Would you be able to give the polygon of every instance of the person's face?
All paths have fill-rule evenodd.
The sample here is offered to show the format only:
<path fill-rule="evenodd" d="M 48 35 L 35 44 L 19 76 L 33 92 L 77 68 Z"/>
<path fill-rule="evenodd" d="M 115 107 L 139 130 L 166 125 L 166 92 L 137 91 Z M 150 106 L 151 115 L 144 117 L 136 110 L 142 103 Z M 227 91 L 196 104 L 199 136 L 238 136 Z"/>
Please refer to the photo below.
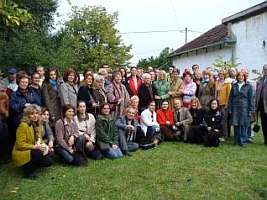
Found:
<path fill-rule="evenodd" d="M 198 65 L 194 65 L 192 68 L 193 71 L 195 71 L 199 69 L 199 66 Z"/>
<path fill-rule="evenodd" d="M 156 107 L 156 104 L 153 102 L 149 104 L 149 110 L 152 112 L 154 112 Z"/>
<path fill-rule="evenodd" d="M 44 111 L 46 112 L 42 113 L 42 121 L 47 122 L 49 121 L 49 118 L 50 116 L 48 111 Z"/>
<path fill-rule="evenodd" d="M 243 73 L 240 73 L 237 78 L 237 79 L 239 82 L 243 82 L 245 78 L 245 77 Z"/>
<path fill-rule="evenodd" d="M 40 75 L 37 73 L 33 75 L 32 78 L 32 84 L 35 85 L 39 85 L 40 83 Z"/>
<path fill-rule="evenodd" d="M 231 77 L 235 77 L 236 75 L 236 70 L 232 69 L 229 70 L 229 74 Z"/>
<path fill-rule="evenodd" d="M 27 89 L 29 84 L 29 79 L 27 78 L 22 78 L 19 82 L 19 87 L 22 89 Z"/>
<path fill-rule="evenodd" d="M 87 76 L 86 80 L 85 78 L 86 83 L 88 86 L 92 85 L 93 81 L 92 76 Z"/>
<path fill-rule="evenodd" d="M 175 100 L 174 102 L 174 106 L 176 109 L 180 109 L 182 106 L 182 102 L 179 100 Z"/>
<path fill-rule="evenodd" d="M 152 67 L 148 67 L 148 72 L 154 71 L 153 70 L 153 68 Z"/>
<path fill-rule="evenodd" d="M 164 73 L 160 72 L 159 75 L 159 80 L 164 80 L 165 78 L 165 77 Z"/>
<path fill-rule="evenodd" d="M 38 67 L 36 70 L 38 74 L 42 77 L 44 76 L 45 72 L 43 67 Z"/>
<path fill-rule="evenodd" d="M 210 78 L 208 74 L 204 74 L 203 78 L 206 80 L 209 80 Z"/>
<path fill-rule="evenodd" d="M 37 122 L 39 118 L 39 113 L 35 110 L 31 113 L 30 113 L 29 117 L 30 121 L 35 122 Z"/>
<path fill-rule="evenodd" d="M 124 69 L 120 69 L 120 71 L 123 77 L 124 77 L 126 73 Z"/>
<path fill-rule="evenodd" d="M 223 80 L 224 79 L 224 75 L 221 71 L 218 75 L 219 77 L 219 79 Z"/>
<path fill-rule="evenodd" d="M 137 73 L 139 77 L 141 77 L 143 73 L 143 70 L 141 69 L 137 69 Z"/>
<path fill-rule="evenodd" d="M 133 120 L 135 117 L 136 111 L 133 109 L 129 109 L 127 112 L 127 117 L 129 120 Z"/>
<path fill-rule="evenodd" d="M 153 71 L 149 73 L 151 77 L 151 81 L 154 81 L 156 79 L 154 71 Z"/>
<path fill-rule="evenodd" d="M 75 114 L 73 109 L 71 108 L 69 109 L 65 112 L 65 117 L 70 120 L 72 120 L 74 116 L 74 114 Z"/>
<path fill-rule="evenodd" d="M 146 76 L 144 80 L 145 84 L 150 84 L 151 82 L 151 77 L 150 76 Z"/>
<path fill-rule="evenodd" d="M 119 73 L 115 75 L 114 79 L 116 83 L 120 83 L 122 79 L 121 73 L 120 75 Z"/>
<path fill-rule="evenodd" d="M 170 75 L 172 73 L 174 68 L 170 67 L 169 70 Z"/>
<path fill-rule="evenodd" d="M 137 107 L 139 103 L 139 100 L 135 99 L 132 101 L 132 106 Z"/>
<path fill-rule="evenodd" d="M 211 108 L 212 110 L 216 110 L 218 108 L 218 104 L 217 101 L 212 101 L 211 104 Z"/>
<path fill-rule="evenodd" d="M 74 73 L 70 73 L 67 78 L 68 82 L 74 82 L 75 78 L 75 74 Z"/>
<path fill-rule="evenodd" d="M 186 75 L 184 78 L 185 82 L 187 82 L 187 83 L 191 82 L 191 76 L 190 75 Z"/>
<path fill-rule="evenodd" d="M 86 104 L 84 102 L 80 102 L 78 106 L 78 112 L 81 114 L 85 114 L 86 112 Z"/>
<path fill-rule="evenodd" d="M 96 82 L 95 80 L 96 86 L 99 90 L 100 89 L 104 87 L 104 81 L 100 80 L 97 80 Z"/>
<path fill-rule="evenodd" d="M 172 73 L 172 77 L 175 79 L 177 79 L 179 75 L 177 71 L 175 71 Z"/>
<path fill-rule="evenodd" d="M 103 115 L 108 116 L 110 113 L 110 107 L 107 105 L 105 105 L 102 109 L 101 111 Z"/>
<path fill-rule="evenodd" d="M 197 101 L 193 100 L 191 103 L 191 107 L 194 109 L 197 109 Z"/>
<path fill-rule="evenodd" d="M 168 102 L 163 102 L 162 104 L 162 108 L 163 110 L 167 110 L 169 106 Z"/>
<path fill-rule="evenodd" d="M 49 74 L 50 79 L 52 80 L 56 80 L 57 78 L 57 76 L 56 71 L 51 71 Z"/>
<path fill-rule="evenodd" d="M 11 74 L 11 72 L 8 76 L 8 77 L 10 81 L 14 81 L 16 78 L 16 74 Z"/>
<path fill-rule="evenodd" d="M 137 74 L 137 69 L 136 68 L 132 68 L 131 70 L 131 74 L 132 76 L 136 76 Z"/>
<path fill-rule="evenodd" d="M 195 74 L 195 78 L 198 80 L 202 79 L 201 78 L 201 73 L 200 72 L 196 72 Z"/>

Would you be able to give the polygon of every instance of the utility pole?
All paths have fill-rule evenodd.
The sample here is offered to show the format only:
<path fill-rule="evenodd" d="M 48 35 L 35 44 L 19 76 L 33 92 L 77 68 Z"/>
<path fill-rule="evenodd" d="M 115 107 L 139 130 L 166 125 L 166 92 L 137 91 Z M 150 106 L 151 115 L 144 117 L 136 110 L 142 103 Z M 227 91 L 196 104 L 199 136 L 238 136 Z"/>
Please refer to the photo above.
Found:
<path fill-rule="evenodd" d="M 187 39 L 188 29 L 189 28 L 185 27 L 185 45 L 187 43 Z"/>

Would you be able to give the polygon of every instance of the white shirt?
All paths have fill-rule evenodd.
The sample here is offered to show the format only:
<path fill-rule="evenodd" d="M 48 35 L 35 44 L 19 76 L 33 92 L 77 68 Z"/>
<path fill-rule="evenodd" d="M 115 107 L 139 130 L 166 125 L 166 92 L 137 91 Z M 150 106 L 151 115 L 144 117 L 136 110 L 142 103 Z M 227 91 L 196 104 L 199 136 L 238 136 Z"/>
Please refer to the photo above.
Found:
<path fill-rule="evenodd" d="M 146 136 L 146 134 L 148 126 L 155 126 L 159 127 L 159 125 L 157 121 L 157 116 L 156 112 L 154 112 L 152 113 L 149 109 L 145 109 L 147 110 L 144 110 L 141 114 L 140 122 L 141 128 L 144 132 Z"/>

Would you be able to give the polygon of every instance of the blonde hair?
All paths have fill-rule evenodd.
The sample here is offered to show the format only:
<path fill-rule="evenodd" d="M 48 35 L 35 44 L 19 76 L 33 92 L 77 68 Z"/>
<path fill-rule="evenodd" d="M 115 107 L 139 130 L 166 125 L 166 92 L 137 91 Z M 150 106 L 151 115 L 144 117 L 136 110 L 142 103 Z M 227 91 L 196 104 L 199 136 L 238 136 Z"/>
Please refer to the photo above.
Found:
<path fill-rule="evenodd" d="M 198 109 L 202 108 L 201 104 L 198 98 L 197 97 L 193 97 L 191 100 L 191 105 L 193 101 L 196 101 L 197 105 L 197 109 Z"/>
<path fill-rule="evenodd" d="M 31 124 L 31 119 L 30 121 L 29 115 L 30 115 L 35 112 L 36 112 L 40 115 L 39 116 L 37 123 L 37 126 L 41 125 L 41 110 L 40 106 L 39 106 L 35 104 L 30 104 L 30 105 L 25 107 L 23 112 L 23 116 L 22 117 L 21 122 L 24 122 L 28 124 Z"/>
<path fill-rule="evenodd" d="M 128 104 L 129 107 L 133 107 L 133 103 L 134 101 L 138 101 L 137 107 L 138 107 L 139 101 L 139 97 L 136 95 L 133 96 L 129 99 Z"/>

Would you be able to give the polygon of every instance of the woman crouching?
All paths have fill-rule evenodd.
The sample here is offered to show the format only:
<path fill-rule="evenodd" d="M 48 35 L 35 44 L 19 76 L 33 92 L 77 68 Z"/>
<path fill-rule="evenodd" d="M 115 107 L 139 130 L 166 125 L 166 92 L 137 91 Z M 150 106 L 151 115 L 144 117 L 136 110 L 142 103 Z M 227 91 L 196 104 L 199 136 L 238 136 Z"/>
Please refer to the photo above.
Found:
<path fill-rule="evenodd" d="M 49 151 L 49 147 L 43 142 L 42 137 L 41 122 L 40 118 L 41 110 L 39 106 L 32 104 L 27 106 L 24 110 L 22 119 L 20 124 L 16 132 L 16 140 L 14 148 L 13 147 L 12 157 L 17 167 L 22 167 L 24 174 L 26 178 L 36 178 L 35 172 L 38 167 L 47 167 L 52 165 L 52 162 Z"/>

